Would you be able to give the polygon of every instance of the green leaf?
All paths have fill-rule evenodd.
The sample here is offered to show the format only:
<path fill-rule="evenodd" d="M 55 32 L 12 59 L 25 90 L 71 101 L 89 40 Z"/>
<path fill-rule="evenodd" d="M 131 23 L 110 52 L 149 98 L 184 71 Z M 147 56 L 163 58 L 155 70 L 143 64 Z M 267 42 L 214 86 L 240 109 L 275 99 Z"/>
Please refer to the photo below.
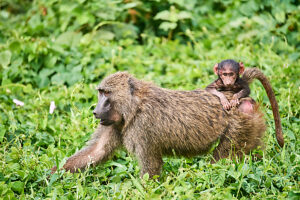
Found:
<path fill-rule="evenodd" d="M 286 134 L 290 139 L 291 140 L 295 140 L 296 138 L 294 133 L 292 133 L 294 132 L 288 129 L 286 132 Z"/>
<path fill-rule="evenodd" d="M 11 42 L 9 46 L 10 50 L 18 53 L 19 51 L 20 53 L 21 47 L 21 43 L 18 41 L 15 41 Z"/>
<path fill-rule="evenodd" d="M 143 180 L 148 181 L 149 179 L 149 174 L 147 173 L 146 172 L 143 176 Z"/>
<path fill-rule="evenodd" d="M 52 174 L 49 182 L 49 186 L 53 186 L 51 185 L 56 182 L 59 177 L 59 174 L 58 173 L 54 173 L 53 176 Z"/>
<path fill-rule="evenodd" d="M 67 76 L 66 82 L 70 85 L 72 85 L 80 81 L 80 79 L 81 81 L 83 77 L 80 72 L 76 72 L 78 73 L 70 73 L 69 75 L 65 75 Z"/>
<path fill-rule="evenodd" d="M 140 180 L 138 180 L 129 173 L 129 175 L 131 178 L 133 183 L 140 193 L 144 196 L 145 194 L 144 188 L 143 187 L 139 181 Z"/>
<path fill-rule="evenodd" d="M 2 142 L 5 134 L 6 130 L 4 126 L 0 124 L 0 144 Z"/>
<path fill-rule="evenodd" d="M 115 34 L 109 31 L 104 30 L 100 30 L 98 31 L 97 32 L 97 38 L 101 40 L 113 40 L 115 36 Z"/>
<path fill-rule="evenodd" d="M 56 66 L 55 64 L 56 64 L 58 57 L 54 55 L 50 54 L 51 55 L 48 55 L 45 59 L 44 63 L 47 68 L 52 68 Z"/>
<path fill-rule="evenodd" d="M 242 12 L 244 15 L 248 16 L 252 16 L 259 8 L 257 3 L 254 0 L 251 0 L 247 1 L 248 2 L 242 4 L 239 9 L 241 13 Z"/>
<path fill-rule="evenodd" d="M 55 74 L 55 75 L 51 77 L 51 82 L 58 85 L 63 85 L 67 77 L 66 76 L 64 73 L 59 73 Z"/>
<path fill-rule="evenodd" d="M 10 63 L 11 61 L 11 57 L 12 55 L 10 51 L 8 50 L 1 52 L 0 55 L 0 63 L 3 67 L 7 67 Z"/>
<path fill-rule="evenodd" d="M 88 33 L 84 35 L 83 35 L 80 41 L 81 44 L 85 45 L 89 45 L 92 41 L 94 36 L 93 32 L 89 33 Z"/>
<path fill-rule="evenodd" d="M 39 28 L 37 27 L 41 25 L 42 25 L 40 16 L 36 14 L 37 15 L 33 15 L 28 22 L 29 26 L 33 29 Z"/>
<path fill-rule="evenodd" d="M 162 22 L 159 27 L 161 29 L 165 31 L 172 30 L 176 28 L 177 27 L 177 23 L 167 22 Z"/>
<path fill-rule="evenodd" d="M 280 23 L 283 23 L 285 21 L 286 17 L 285 16 L 285 12 L 282 10 L 278 10 L 274 15 L 275 19 Z"/>
<path fill-rule="evenodd" d="M 24 189 L 24 183 L 20 181 L 14 181 L 16 182 L 12 182 L 11 186 L 12 190 L 20 194 L 23 193 Z"/>
<path fill-rule="evenodd" d="M 160 19 L 161 20 L 169 20 L 170 18 L 170 11 L 166 10 L 160 12 L 158 12 L 154 18 L 156 20 Z"/>
<path fill-rule="evenodd" d="M 56 43 L 62 45 L 73 47 L 77 46 L 78 45 L 81 37 L 81 33 L 78 33 L 70 31 L 68 32 L 63 33 L 56 39 Z"/>
<path fill-rule="evenodd" d="M 45 68 L 41 70 L 39 74 L 36 78 L 36 82 L 40 89 L 41 88 L 42 88 L 49 85 L 50 81 L 49 76 L 56 71 L 53 70 L 55 69 L 51 69 Z"/>
<path fill-rule="evenodd" d="M 47 146 L 55 142 L 54 137 L 47 133 L 43 133 L 37 132 L 35 136 L 38 141 L 36 144 L 38 146 L 43 146 L 47 145 Z"/>
<path fill-rule="evenodd" d="M 81 14 L 77 16 L 77 20 L 80 25 L 82 25 L 88 23 L 92 24 L 93 25 L 95 21 L 95 17 L 92 15 L 86 12 L 85 12 L 81 13 Z"/>
<path fill-rule="evenodd" d="M 139 5 L 138 4 L 137 2 L 132 2 L 130 3 L 126 3 L 123 8 L 124 9 L 128 9 L 133 8 Z"/>
<path fill-rule="evenodd" d="M 178 19 L 188 19 L 192 18 L 192 16 L 190 12 L 182 11 L 181 10 L 178 14 Z"/>

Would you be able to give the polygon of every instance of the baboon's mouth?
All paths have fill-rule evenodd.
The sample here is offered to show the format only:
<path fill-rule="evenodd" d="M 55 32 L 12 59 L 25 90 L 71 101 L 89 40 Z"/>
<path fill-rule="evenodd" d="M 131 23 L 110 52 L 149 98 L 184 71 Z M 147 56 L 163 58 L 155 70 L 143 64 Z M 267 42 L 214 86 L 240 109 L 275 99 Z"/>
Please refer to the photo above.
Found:
<path fill-rule="evenodd" d="M 100 124 L 106 126 L 113 124 L 114 121 L 110 120 L 105 120 L 101 119 Z"/>

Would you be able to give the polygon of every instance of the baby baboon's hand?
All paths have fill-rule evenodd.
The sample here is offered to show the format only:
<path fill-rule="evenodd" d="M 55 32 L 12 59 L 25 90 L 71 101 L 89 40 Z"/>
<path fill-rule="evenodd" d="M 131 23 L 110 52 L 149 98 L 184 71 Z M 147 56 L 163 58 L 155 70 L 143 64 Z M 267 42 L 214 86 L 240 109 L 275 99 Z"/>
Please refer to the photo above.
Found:
<path fill-rule="evenodd" d="M 239 102 L 240 103 L 238 98 L 236 94 L 235 94 L 230 102 L 231 107 L 236 107 L 238 104 L 239 106 Z"/>
<path fill-rule="evenodd" d="M 237 107 L 235 106 L 239 105 L 239 103 L 240 103 L 238 99 L 232 99 L 230 102 L 231 107 Z"/>
<path fill-rule="evenodd" d="M 222 104 L 224 109 L 227 110 L 229 110 L 231 107 L 231 105 L 229 101 L 225 98 L 221 98 L 221 104 Z"/>

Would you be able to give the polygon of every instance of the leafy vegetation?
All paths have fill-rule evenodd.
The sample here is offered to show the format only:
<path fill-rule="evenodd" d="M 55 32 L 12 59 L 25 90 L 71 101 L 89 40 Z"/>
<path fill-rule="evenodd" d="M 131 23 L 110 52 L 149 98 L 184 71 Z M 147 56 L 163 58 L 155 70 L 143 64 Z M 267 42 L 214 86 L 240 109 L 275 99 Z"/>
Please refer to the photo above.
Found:
<path fill-rule="evenodd" d="M 299 137 L 300 55 L 300 7 L 296 0 L 279 1 L 253 0 L 246 1 L 228 0 L 224 1 L 168 0 L 145 1 L 139 0 L 73 0 L 69 1 L 51 0 L 1 0 L 0 5 L 0 131 L 0 199 L 165 199 L 300 199 Z M 126 70 L 139 78 L 153 82 L 163 87 L 188 90 L 198 88 L 203 88 L 215 78 L 212 71 L 214 63 L 230 58 L 244 62 L 247 67 L 256 66 L 262 69 L 270 79 L 278 100 L 286 144 L 283 149 L 279 148 L 274 136 L 274 124 L 269 102 L 260 83 L 253 83 L 251 96 L 260 103 L 268 124 L 265 140 L 265 147 L 262 160 L 252 161 L 250 156 L 239 162 L 225 159 L 215 164 L 210 164 L 211 155 L 201 156 L 193 158 L 164 158 L 163 172 L 159 180 L 151 180 L 146 176 L 139 178 L 139 168 L 135 159 L 124 151 L 118 151 L 113 159 L 98 167 L 89 169 L 82 173 L 72 174 L 60 172 L 51 176 L 49 169 L 56 163 L 63 164 L 66 158 L 82 147 L 94 130 L 98 122 L 92 115 L 93 104 L 97 101 L 95 87 L 104 76 L 120 70 Z M 52 115 L 49 112 L 50 101 L 54 101 L 57 107 Z M 16 106 L 12 99 L 17 99 L 24 102 L 24 106 Z"/>

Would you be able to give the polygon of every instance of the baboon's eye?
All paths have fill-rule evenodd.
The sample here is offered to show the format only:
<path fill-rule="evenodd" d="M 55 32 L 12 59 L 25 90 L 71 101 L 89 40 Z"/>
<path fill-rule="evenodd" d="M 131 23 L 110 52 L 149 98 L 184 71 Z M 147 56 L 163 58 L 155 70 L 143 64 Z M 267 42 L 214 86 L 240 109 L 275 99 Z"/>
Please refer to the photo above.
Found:
<path fill-rule="evenodd" d="M 102 90 L 100 89 L 98 90 L 100 95 L 109 96 L 110 92 L 111 91 Z"/>
<path fill-rule="evenodd" d="M 103 91 L 103 93 L 106 97 L 107 96 L 111 93 L 108 91 Z"/>

